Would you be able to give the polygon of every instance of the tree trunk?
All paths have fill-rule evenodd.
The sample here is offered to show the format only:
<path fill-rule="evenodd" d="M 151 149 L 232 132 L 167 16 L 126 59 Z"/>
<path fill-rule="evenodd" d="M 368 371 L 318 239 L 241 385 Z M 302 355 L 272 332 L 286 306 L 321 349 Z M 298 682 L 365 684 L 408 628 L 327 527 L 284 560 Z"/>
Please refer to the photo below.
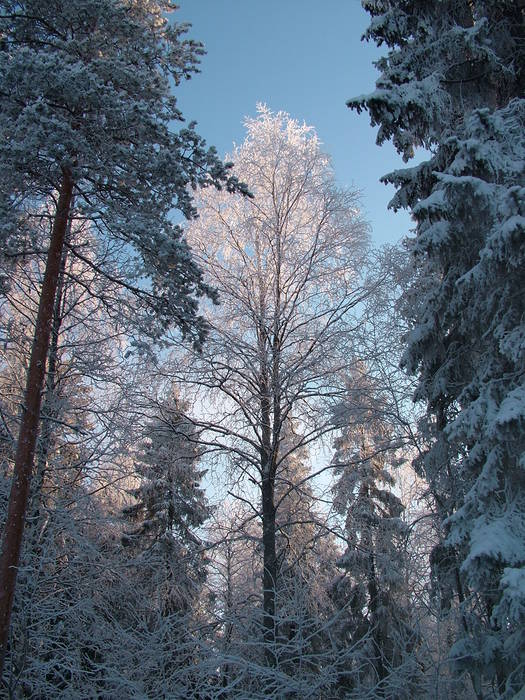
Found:
<path fill-rule="evenodd" d="M 54 305 L 64 243 L 70 211 L 73 188 L 73 181 L 69 171 L 64 170 L 60 190 L 53 226 L 40 298 L 33 342 L 27 377 L 23 410 L 17 445 L 13 477 L 0 559 L 0 680 L 2 675 L 10 628 L 10 620 L 23 535 L 38 428 L 46 361 L 50 340 Z"/>
<path fill-rule="evenodd" d="M 375 692 L 382 698 L 384 694 L 383 682 L 387 676 L 387 672 L 384 661 L 384 643 L 382 626 L 379 611 L 380 600 L 375 567 L 374 554 L 370 548 L 369 561 L 368 586 L 369 606 L 371 615 L 372 631 L 372 638 L 374 650 L 374 665 L 376 670 L 378 681 L 378 686 Z M 373 547 L 372 542 L 368 546 Z"/>
<path fill-rule="evenodd" d="M 263 542 L 263 611 L 264 645 L 266 662 L 269 667 L 276 666 L 275 643 L 276 639 L 275 608 L 275 597 L 277 574 L 275 507 L 274 498 L 276 449 L 272 437 L 271 417 L 272 397 L 269 380 L 270 373 L 266 357 L 266 335 L 263 330 L 259 336 L 263 338 L 261 351 L 260 388 L 261 423 L 261 443 L 260 462 L 261 484 Z"/>
<path fill-rule="evenodd" d="M 232 565 L 233 555 L 231 543 L 227 540 L 226 545 L 226 584 L 225 619 L 228 620 L 224 637 L 224 644 L 223 648 L 225 655 L 230 655 L 230 645 L 233 633 L 233 628 L 232 617 L 234 605 L 233 604 L 233 586 Z M 225 663 L 222 669 L 222 687 L 226 689 L 229 684 L 230 669 L 229 664 Z M 227 698 L 227 694 L 219 696 Z"/>
<path fill-rule="evenodd" d="M 56 391 L 57 387 L 56 371 L 58 356 L 58 345 L 62 316 L 63 295 L 65 270 L 67 256 L 65 248 L 61 258 L 59 274 L 57 285 L 51 329 L 50 345 L 47 360 L 47 369 L 45 383 L 46 387 L 40 418 L 40 432 L 36 449 L 37 453 L 35 473 L 33 477 L 32 499 L 29 517 L 33 527 L 33 535 L 30 547 L 36 547 L 38 535 L 42 494 L 45 477 L 48 456 L 54 431 L 54 421 L 58 416 L 57 403 L 58 399 Z M 69 220 L 67 237 L 71 235 L 71 220 Z"/>
<path fill-rule="evenodd" d="M 275 511 L 274 500 L 274 484 L 268 473 L 262 481 L 262 499 L 263 551 L 263 562 L 264 566 L 263 577 L 263 602 L 264 614 L 263 618 L 264 628 L 265 654 L 268 666 L 276 666 L 275 647 L 276 632 L 275 625 L 275 590 L 277 574 L 276 539 Z"/>

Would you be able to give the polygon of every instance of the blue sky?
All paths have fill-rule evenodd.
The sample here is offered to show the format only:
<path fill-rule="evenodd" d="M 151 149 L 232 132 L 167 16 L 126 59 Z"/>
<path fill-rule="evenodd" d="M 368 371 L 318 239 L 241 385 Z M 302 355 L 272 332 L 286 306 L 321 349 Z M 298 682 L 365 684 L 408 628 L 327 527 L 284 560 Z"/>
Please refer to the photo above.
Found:
<path fill-rule="evenodd" d="M 375 45 L 360 41 L 369 18 L 357 0 L 267 0 L 263 3 L 252 0 L 180 0 L 180 8 L 173 17 L 178 21 L 191 22 L 190 36 L 203 42 L 208 50 L 201 67 L 202 72 L 177 89 L 179 105 L 187 119 L 197 119 L 199 132 L 223 156 L 244 139 L 243 117 L 256 115 L 256 102 L 266 103 L 273 111 L 284 110 L 297 119 L 315 127 L 325 150 L 331 156 L 339 185 L 357 187 L 362 191 L 363 209 L 372 226 L 372 235 L 374 243 L 397 242 L 412 226 L 408 214 L 387 211 L 387 205 L 395 190 L 378 182 L 380 176 L 404 164 L 389 143 L 380 148 L 375 144 L 376 130 L 369 125 L 368 115 L 351 112 L 345 105 L 346 99 L 373 90 L 377 73 L 371 62 L 381 54 Z"/>

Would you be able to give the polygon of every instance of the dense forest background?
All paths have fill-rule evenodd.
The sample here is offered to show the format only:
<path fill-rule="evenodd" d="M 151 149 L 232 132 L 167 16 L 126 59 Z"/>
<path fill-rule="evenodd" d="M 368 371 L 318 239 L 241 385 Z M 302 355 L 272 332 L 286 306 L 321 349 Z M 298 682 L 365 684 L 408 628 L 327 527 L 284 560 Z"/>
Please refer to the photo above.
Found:
<path fill-rule="evenodd" d="M 519 698 L 525 693 L 525 99 L 525 4 L 519 0 L 362 0 L 371 22 L 365 38 L 384 48 L 375 92 L 349 100 L 349 108 L 368 113 L 379 144 L 390 140 L 407 163 L 418 147 L 426 150 L 424 161 L 383 176 L 397 190 L 390 207 L 411 212 L 415 230 L 398 245 L 373 248 L 357 190 L 340 187 L 313 127 L 261 104 L 244 123 L 246 136 L 224 163 L 178 111 L 177 86 L 197 70 L 204 48 L 188 37 L 169 0 L 0 0 L 0 507 L 3 530 L 0 563 L 0 695 L 7 698 L 247 698 L 466 699 Z"/>

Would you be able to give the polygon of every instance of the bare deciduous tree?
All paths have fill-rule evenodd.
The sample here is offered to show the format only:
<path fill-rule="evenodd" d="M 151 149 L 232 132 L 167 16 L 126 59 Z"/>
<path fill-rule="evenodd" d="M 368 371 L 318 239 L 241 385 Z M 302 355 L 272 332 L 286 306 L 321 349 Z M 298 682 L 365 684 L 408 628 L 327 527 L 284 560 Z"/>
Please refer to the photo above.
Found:
<path fill-rule="evenodd" d="M 279 571 L 276 549 L 276 512 L 282 499 L 276 498 L 276 486 L 289 455 L 310 446 L 333 429 L 328 408 L 344 390 L 343 376 L 351 363 L 351 341 L 358 324 L 358 308 L 370 293 L 370 285 L 365 281 L 368 229 L 358 209 L 358 192 L 336 188 L 328 157 L 323 154 L 313 128 L 297 123 L 284 113 L 274 114 L 260 106 L 257 118 L 247 120 L 247 139 L 233 154 L 235 174 L 247 181 L 254 198 L 225 197 L 221 192 L 204 191 L 199 203 L 199 218 L 187 228 L 188 239 L 209 283 L 218 289 L 222 305 L 208 308 L 209 338 L 201 355 L 194 355 L 180 372 L 184 379 L 203 389 L 208 401 L 201 420 L 202 438 L 209 449 L 227 453 L 236 469 L 239 487 L 236 495 L 250 502 L 262 521 L 265 652 L 268 665 L 276 663 L 276 583 Z M 293 424 L 297 439 L 285 443 L 286 427 Z"/>

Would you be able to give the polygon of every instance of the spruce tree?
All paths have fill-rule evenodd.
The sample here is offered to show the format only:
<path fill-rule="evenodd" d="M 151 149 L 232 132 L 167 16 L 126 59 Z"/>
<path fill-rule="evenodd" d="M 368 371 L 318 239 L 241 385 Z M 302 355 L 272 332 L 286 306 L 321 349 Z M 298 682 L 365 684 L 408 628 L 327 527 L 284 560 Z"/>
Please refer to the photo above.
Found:
<path fill-rule="evenodd" d="M 139 483 L 131 492 L 134 502 L 124 508 L 123 515 L 134 527 L 126 529 L 121 542 L 133 550 L 143 578 L 151 578 L 152 592 L 165 614 L 191 612 L 206 576 L 205 560 L 202 553 L 202 544 L 196 533 L 210 515 L 203 489 L 199 486 L 204 472 L 198 469 L 199 450 L 194 429 L 189 419 L 184 416 L 184 406 L 177 398 L 173 397 L 159 405 L 158 413 L 145 427 L 145 437 L 138 454 L 135 468 Z"/>
<path fill-rule="evenodd" d="M 335 442 L 334 466 L 337 479 L 333 489 L 335 510 L 344 520 L 345 549 L 337 564 L 343 572 L 334 585 L 333 596 L 337 606 L 343 610 L 340 633 L 341 644 L 355 648 L 350 658 L 350 672 L 339 682 L 352 696 L 360 697 L 366 692 L 373 692 L 375 697 L 409 698 L 415 696 L 416 662 L 414 656 L 417 634 L 410 624 L 406 584 L 406 563 L 404 549 L 408 530 L 402 519 L 404 506 L 396 492 L 393 466 L 397 460 L 385 405 L 362 366 L 348 378 L 348 395 L 336 410 L 335 419 L 342 427 L 341 435 Z"/>
<path fill-rule="evenodd" d="M 387 55 L 376 63 L 381 73 L 374 93 L 350 100 L 349 107 L 368 110 L 373 124 L 379 125 L 378 143 L 390 139 L 407 161 L 421 145 L 431 152 L 421 164 L 384 176 L 399 189 L 390 206 L 410 208 L 417 224 L 415 236 L 407 241 L 416 268 L 411 290 L 406 294 L 404 308 L 411 325 L 405 357 L 406 367 L 418 376 L 417 398 L 427 402 L 426 434 L 431 444 L 419 466 L 428 480 L 443 520 L 445 542 L 432 560 L 454 583 L 461 611 L 462 636 L 451 649 L 459 670 L 468 670 L 479 698 L 487 685 L 501 697 L 512 697 L 525 683 L 524 631 L 525 591 L 525 488 L 523 478 L 525 439 L 525 330 L 524 326 L 525 132 L 525 21 L 523 4 L 509 0 L 423 0 L 373 0 L 363 3 L 373 18 L 365 37 L 389 48 Z"/>

